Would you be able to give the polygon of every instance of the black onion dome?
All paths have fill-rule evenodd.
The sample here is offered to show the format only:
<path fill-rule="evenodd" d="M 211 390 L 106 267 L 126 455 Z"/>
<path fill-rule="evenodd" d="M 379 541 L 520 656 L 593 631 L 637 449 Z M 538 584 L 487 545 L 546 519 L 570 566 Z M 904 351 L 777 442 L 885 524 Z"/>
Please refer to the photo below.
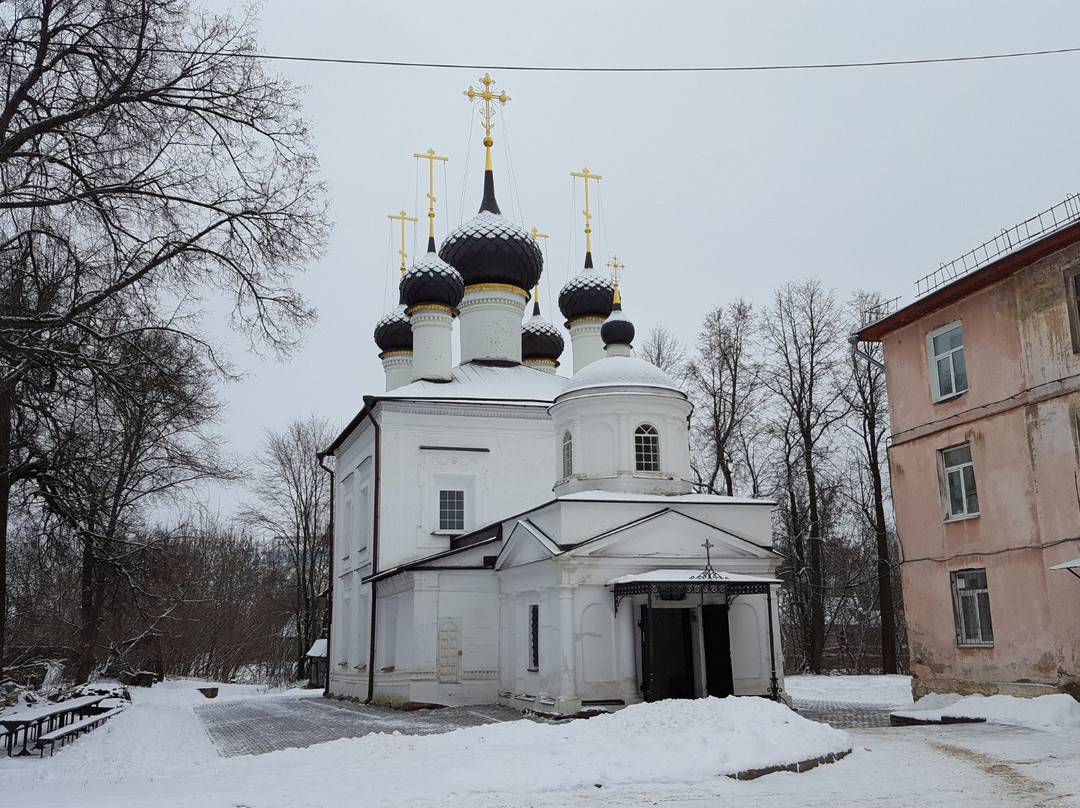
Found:
<path fill-rule="evenodd" d="M 570 280 L 560 291 L 558 303 L 561 312 L 568 322 L 583 317 L 607 318 L 612 309 L 614 286 L 611 280 L 588 268 Z"/>
<path fill-rule="evenodd" d="M 403 275 L 400 286 L 401 295 L 405 305 L 409 307 L 428 304 L 439 304 L 455 308 L 459 305 L 464 293 L 464 283 L 461 274 L 432 251 L 423 256 Z"/>
<path fill-rule="evenodd" d="M 601 338 L 606 346 L 616 344 L 631 345 L 635 335 L 635 329 L 632 323 L 622 311 L 621 304 L 615 303 L 610 314 L 601 327 Z"/>
<path fill-rule="evenodd" d="M 401 351 L 413 351 L 413 335 L 409 318 L 405 314 L 403 308 L 400 307 L 379 320 L 374 331 L 374 337 L 376 344 L 382 352 Z"/>
<path fill-rule="evenodd" d="M 522 361 L 540 359 L 557 360 L 563 352 L 565 346 L 564 339 L 556 327 L 538 315 L 534 315 L 522 325 Z"/>
<path fill-rule="evenodd" d="M 502 216 L 494 196 L 492 173 L 488 170 L 485 174 L 485 193 L 479 213 L 448 236 L 439 252 L 441 258 L 459 271 L 467 286 L 488 283 L 511 285 L 526 290 L 531 289 L 539 280 L 543 266 L 542 254 L 534 239 L 524 230 Z"/>

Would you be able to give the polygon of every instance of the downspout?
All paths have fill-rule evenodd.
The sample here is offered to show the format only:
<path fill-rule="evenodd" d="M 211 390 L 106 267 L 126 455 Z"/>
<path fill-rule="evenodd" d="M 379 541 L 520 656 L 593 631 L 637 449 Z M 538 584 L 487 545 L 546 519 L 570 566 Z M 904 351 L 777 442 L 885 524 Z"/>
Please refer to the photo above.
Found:
<path fill-rule="evenodd" d="M 373 457 L 374 469 L 374 510 L 372 528 L 371 566 L 370 575 L 375 576 L 378 572 L 381 502 L 381 426 L 373 414 L 374 398 L 366 395 L 364 399 L 367 415 L 374 428 L 375 436 Z M 371 590 L 369 640 L 368 689 L 365 703 L 369 704 L 373 701 L 376 645 L 377 582 L 373 579 L 370 584 Z"/>
<path fill-rule="evenodd" d="M 335 471 L 324 464 L 326 453 L 318 452 L 316 456 L 320 467 L 330 475 L 330 487 L 329 506 L 330 516 L 328 525 L 329 539 L 329 553 L 326 618 L 327 634 L 324 697 L 330 697 L 330 662 L 332 658 L 331 645 L 333 609 L 333 592 L 335 545 L 335 533 L 334 529 L 335 509 L 334 505 L 335 489 Z"/>
<path fill-rule="evenodd" d="M 852 334 L 848 336 L 848 341 L 851 347 L 852 355 L 863 359 L 869 364 L 883 371 L 887 369 L 884 364 L 858 347 L 860 341 L 857 334 Z"/>

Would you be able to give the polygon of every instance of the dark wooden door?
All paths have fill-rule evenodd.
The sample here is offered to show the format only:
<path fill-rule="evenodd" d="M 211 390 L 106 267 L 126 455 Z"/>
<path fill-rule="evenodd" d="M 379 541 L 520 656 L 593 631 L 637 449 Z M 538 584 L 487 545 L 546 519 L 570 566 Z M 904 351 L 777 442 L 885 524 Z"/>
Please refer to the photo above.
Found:
<path fill-rule="evenodd" d="M 706 674 L 706 690 L 708 695 L 722 698 L 733 694 L 733 679 L 731 658 L 730 637 L 727 605 L 702 605 L 702 625 Z"/>
<path fill-rule="evenodd" d="M 643 697 L 647 702 L 670 698 L 695 698 L 696 692 L 693 664 L 691 618 L 692 609 L 651 609 L 643 604 L 641 609 L 642 666 L 643 674 Z"/>

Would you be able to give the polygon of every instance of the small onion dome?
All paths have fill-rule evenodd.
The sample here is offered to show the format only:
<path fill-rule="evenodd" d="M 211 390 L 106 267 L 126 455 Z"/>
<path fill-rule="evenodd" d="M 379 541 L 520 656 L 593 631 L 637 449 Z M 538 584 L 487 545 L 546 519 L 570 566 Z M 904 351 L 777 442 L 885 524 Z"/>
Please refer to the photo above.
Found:
<path fill-rule="evenodd" d="M 491 171 L 485 172 L 485 188 L 484 199 L 478 214 L 449 235 L 439 251 L 440 257 L 458 271 L 468 286 L 485 283 L 510 285 L 524 290 L 531 289 L 538 281 L 542 272 L 543 262 L 540 248 L 527 232 L 502 216 L 495 201 Z"/>
<path fill-rule="evenodd" d="M 583 317 L 606 318 L 612 312 L 614 285 L 612 281 L 592 269 L 591 255 L 587 255 L 585 270 L 569 281 L 560 292 L 558 303 L 560 310 L 568 323 Z"/>
<path fill-rule="evenodd" d="M 614 303 L 611 312 L 601 327 L 601 338 L 605 345 L 631 345 L 635 335 L 635 329 L 632 323 L 625 315 L 622 310 L 621 303 Z"/>
<path fill-rule="evenodd" d="M 405 314 L 403 305 L 399 307 L 379 320 L 374 331 L 374 339 L 381 352 L 413 351 L 413 335 L 410 320 Z"/>
<path fill-rule="evenodd" d="M 563 352 L 565 345 L 564 340 L 558 329 L 537 313 L 524 322 L 522 329 L 522 361 L 543 360 L 557 361 Z"/>
<path fill-rule="evenodd" d="M 403 275 L 400 286 L 402 299 L 407 307 L 435 304 L 456 308 L 460 303 L 464 293 L 464 281 L 458 271 L 441 259 L 435 252 L 431 251 L 416 261 L 412 267 Z"/>

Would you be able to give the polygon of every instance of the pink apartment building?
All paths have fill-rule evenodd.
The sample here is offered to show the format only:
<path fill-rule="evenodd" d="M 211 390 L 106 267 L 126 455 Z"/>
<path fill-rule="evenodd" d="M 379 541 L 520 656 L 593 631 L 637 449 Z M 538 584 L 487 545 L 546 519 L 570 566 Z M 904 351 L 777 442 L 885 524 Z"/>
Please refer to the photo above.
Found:
<path fill-rule="evenodd" d="M 893 430 L 889 455 L 915 696 L 941 691 L 1035 695 L 1080 685 L 1080 580 L 1073 576 L 1080 557 L 1080 210 L 1074 197 L 928 277 L 929 290 L 915 302 L 861 329 L 861 341 L 882 342 Z"/>

